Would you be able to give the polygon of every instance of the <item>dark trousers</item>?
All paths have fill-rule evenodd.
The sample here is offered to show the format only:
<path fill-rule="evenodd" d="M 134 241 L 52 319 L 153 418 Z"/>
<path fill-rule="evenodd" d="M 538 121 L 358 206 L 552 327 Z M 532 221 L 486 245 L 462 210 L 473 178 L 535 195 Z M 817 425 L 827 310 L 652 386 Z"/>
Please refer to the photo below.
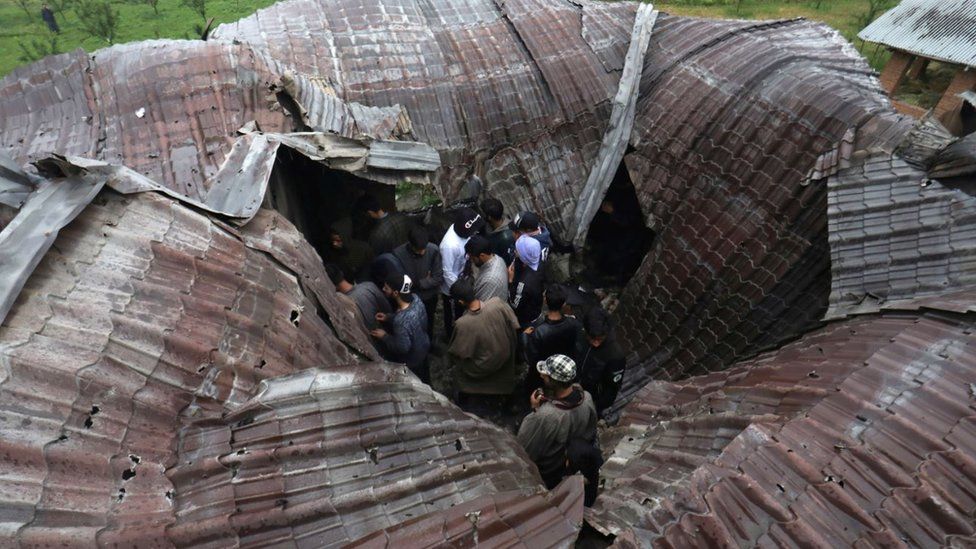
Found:
<path fill-rule="evenodd" d="M 431 340 L 432 343 L 434 339 L 433 331 L 434 321 L 438 300 L 435 293 L 435 296 L 423 301 L 427 316 L 427 324 L 428 336 Z"/>
<path fill-rule="evenodd" d="M 457 301 L 448 296 L 442 295 L 444 312 L 444 324 L 446 340 L 449 342 L 453 334 L 453 329 L 455 321 L 464 313 Z"/>

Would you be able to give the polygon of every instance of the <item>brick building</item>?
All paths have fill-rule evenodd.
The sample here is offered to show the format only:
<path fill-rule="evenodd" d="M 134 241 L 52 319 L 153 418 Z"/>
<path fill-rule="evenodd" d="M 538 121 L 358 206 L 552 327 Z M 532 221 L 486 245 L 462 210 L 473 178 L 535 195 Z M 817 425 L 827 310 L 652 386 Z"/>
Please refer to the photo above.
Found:
<path fill-rule="evenodd" d="M 955 70 L 955 75 L 933 110 L 933 115 L 955 134 L 970 133 L 976 120 L 973 99 L 976 88 L 976 0 L 906 0 L 877 19 L 858 34 L 862 41 L 886 45 L 893 53 L 881 74 L 881 85 L 892 98 L 900 85 L 908 78 L 919 78 L 932 60 L 951 65 Z M 894 100 L 895 109 L 917 116 L 924 115 L 926 110 Z"/>

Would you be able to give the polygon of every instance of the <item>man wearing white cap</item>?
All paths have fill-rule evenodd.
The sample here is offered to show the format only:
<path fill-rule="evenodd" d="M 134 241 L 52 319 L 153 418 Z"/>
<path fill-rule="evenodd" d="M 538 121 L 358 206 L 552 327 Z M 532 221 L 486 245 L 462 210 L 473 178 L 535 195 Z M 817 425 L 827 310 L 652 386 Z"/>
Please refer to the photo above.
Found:
<path fill-rule="evenodd" d="M 544 382 L 544 388 L 537 391 L 530 396 L 531 411 L 522 422 L 517 438 L 531 459 L 535 462 L 546 485 L 550 489 L 556 486 L 563 477 L 566 469 L 566 451 L 570 441 L 574 439 L 581 439 L 596 446 L 596 429 L 598 417 L 591 395 L 573 382 L 577 375 L 575 362 L 565 355 L 557 354 L 537 363 L 536 368 Z"/>
<path fill-rule="evenodd" d="M 384 294 L 395 302 L 395 311 L 389 314 L 376 313 L 376 320 L 385 325 L 391 326 L 392 334 L 382 328 L 370 330 L 371 335 L 382 342 L 390 355 L 390 360 L 405 363 L 424 383 L 429 383 L 429 366 L 427 362 L 427 356 L 430 349 L 430 341 L 427 331 L 427 315 L 423 302 L 412 294 L 412 281 L 408 276 L 395 272 L 388 274 L 382 289 Z"/>

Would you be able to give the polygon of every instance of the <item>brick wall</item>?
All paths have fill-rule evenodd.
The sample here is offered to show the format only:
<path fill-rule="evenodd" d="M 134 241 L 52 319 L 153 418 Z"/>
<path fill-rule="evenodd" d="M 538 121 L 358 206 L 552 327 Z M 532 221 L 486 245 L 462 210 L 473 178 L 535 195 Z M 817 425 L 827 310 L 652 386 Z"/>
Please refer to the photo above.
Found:
<path fill-rule="evenodd" d="M 899 50 L 894 50 L 891 58 L 885 66 L 880 76 L 881 86 L 889 95 L 893 95 L 897 89 L 915 56 Z"/>
<path fill-rule="evenodd" d="M 957 95 L 962 92 L 969 90 L 976 90 L 976 69 L 970 68 L 967 70 L 960 68 L 944 93 L 934 110 L 935 117 L 940 120 L 948 127 L 953 130 L 953 120 L 948 120 L 956 115 L 961 105 L 962 99 Z"/>

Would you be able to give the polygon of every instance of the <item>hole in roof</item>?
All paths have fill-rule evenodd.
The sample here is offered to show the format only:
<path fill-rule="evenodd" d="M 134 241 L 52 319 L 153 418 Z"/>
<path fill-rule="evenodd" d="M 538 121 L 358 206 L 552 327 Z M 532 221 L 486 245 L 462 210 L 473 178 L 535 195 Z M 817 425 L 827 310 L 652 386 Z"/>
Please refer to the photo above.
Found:
<path fill-rule="evenodd" d="M 601 205 L 590 225 L 582 252 L 582 279 L 592 287 L 603 288 L 620 288 L 627 284 L 636 272 L 654 242 L 654 233 L 646 224 L 634 186 L 624 162 L 621 163 Z"/>

